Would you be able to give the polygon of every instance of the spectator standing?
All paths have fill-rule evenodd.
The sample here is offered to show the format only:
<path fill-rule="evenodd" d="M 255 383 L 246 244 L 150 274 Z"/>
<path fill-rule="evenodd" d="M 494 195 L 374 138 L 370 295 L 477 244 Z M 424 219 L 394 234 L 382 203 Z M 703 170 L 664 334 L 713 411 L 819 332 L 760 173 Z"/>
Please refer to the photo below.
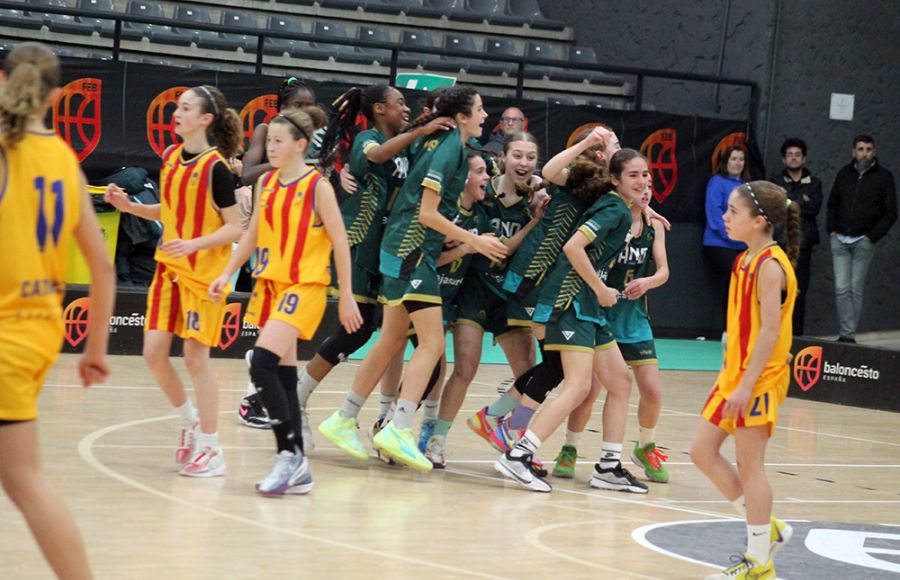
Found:
<path fill-rule="evenodd" d="M 482 149 L 493 157 L 498 158 L 502 156 L 505 144 L 508 138 L 517 133 L 527 130 L 525 116 L 522 110 L 516 107 L 509 107 L 502 113 L 498 128 L 492 133 Z"/>
<path fill-rule="evenodd" d="M 827 219 L 826 228 L 830 236 L 835 280 L 835 292 L 839 323 L 839 342 L 856 343 L 855 336 L 862 308 L 864 282 L 877 242 L 885 236 L 897 218 L 897 204 L 894 178 L 891 172 L 881 166 L 877 160 L 874 139 L 868 135 L 859 135 L 853 139 L 853 161 L 839 170 L 827 202 Z"/>
<path fill-rule="evenodd" d="M 780 173 L 772 177 L 770 181 L 786 190 L 788 198 L 799 206 L 801 214 L 801 242 L 800 251 L 795 272 L 798 280 L 798 294 L 793 317 L 793 335 L 804 335 L 805 302 L 811 271 L 811 258 L 813 247 L 820 242 L 816 219 L 823 202 L 822 184 L 820 179 L 812 175 L 806 167 L 807 145 L 801 138 L 787 138 L 781 148 L 782 159 L 784 167 Z"/>
<path fill-rule="evenodd" d="M 704 255 L 713 266 L 719 291 L 718 302 L 722 317 L 721 328 L 724 328 L 727 309 L 727 294 L 733 263 L 738 254 L 746 248 L 745 243 L 732 240 L 728 235 L 722 218 L 727 210 L 729 195 L 734 189 L 749 180 L 746 150 L 740 146 L 734 145 L 727 148 L 719 157 L 716 174 L 711 177 L 707 185 L 705 201 L 706 224 L 703 237 Z"/>

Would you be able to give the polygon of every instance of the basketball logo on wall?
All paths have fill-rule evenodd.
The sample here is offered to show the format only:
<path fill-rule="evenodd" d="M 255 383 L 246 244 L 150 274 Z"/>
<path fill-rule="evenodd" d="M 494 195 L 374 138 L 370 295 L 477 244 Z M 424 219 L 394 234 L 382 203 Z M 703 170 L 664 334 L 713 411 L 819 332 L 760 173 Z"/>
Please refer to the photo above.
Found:
<path fill-rule="evenodd" d="M 172 117 L 172 113 L 177 106 L 178 99 L 189 87 L 180 86 L 170 88 L 157 95 L 150 104 L 147 110 L 147 139 L 154 152 L 160 157 L 167 147 L 178 142 L 178 138 L 174 132 L 174 123 Z"/>
<path fill-rule="evenodd" d="M 236 302 L 227 304 L 225 309 L 224 319 L 221 332 L 220 339 L 218 346 L 221 350 L 225 350 L 231 346 L 239 335 L 241 327 L 241 304 Z"/>
<path fill-rule="evenodd" d="M 821 377 L 823 348 L 820 346 L 811 346 L 802 350 L 795 356 L 794 361 L 793 375 L 795 380 L 802 390 L 807 391 L 815 385 Z"/>
<path fill-rule="evenodd" d="M 68 304 L 63 313 L 63 317 L 65 325 L 65 340 L 73 348 L 79 345 L 86 337 L 88 333 L 88 328 L 90 304 L 90 298 L 86 297 L 82 297 L 75 300 Z"/>
<path fill-rule="evenodd" d="M 711 173 L 713 174 L 717 173 L 719 157 L 727 149 L 732 146 L 739 146 L 746 149 L 746 132 L 733 132 L 723 138 L 716 147 L 713 153 L 711 163 Z"/>
<path fill-rule="evenodd" d="M 240 112 L 240 120 L 245 140 L 249 141 L 257 125 L 264 123 L 268 123 L 278 112 L 277 105 L 277 95 L 273 94 L 267 94 L 256 98 L 247 103 Z"/>
<path fill-rule="evenodd" d="M 578 127 L 572 132 L 567 140 L 566 148 L 573 146 L 580 135 L 589 131 L 596 127 L 601 127 L 612 130 L 607 124 L 599 122 L 590 123 L 584 124 Z"/>
<path fill-rule="evenodd" d="M 639 151 L 648 159 L 652 180 L 652 191 L 654 199 L 659 203 L 663 203 L 673 191 L 678 179 L 678 168 L 676 156 L 676 145 L 677 133 L 675 129 L 665 128 L 654 132 L 644 140 Z"/>
<path fill-rule="evenodd" d="M 101 108 L 102 80 L 97 78 L 82 78 L 71 82 L 61 89 L 59 96 L 53 107 L 53 125 L 57 134 L 68 143 L 75 153 L 79 162 L 88 157 L 96 148 L 100 140 L 101 132 Z"/>

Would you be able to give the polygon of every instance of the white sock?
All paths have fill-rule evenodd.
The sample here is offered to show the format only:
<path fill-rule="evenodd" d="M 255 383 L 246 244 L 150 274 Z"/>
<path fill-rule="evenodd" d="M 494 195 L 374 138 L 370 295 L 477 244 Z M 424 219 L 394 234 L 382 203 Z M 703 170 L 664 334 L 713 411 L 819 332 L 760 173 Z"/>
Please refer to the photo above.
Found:
<path fill-rule="evenodd" d="M 642 448 L 655 441 L 655 427 L 647 428 L 639 425 L 639 446 Z"/>
<path fill-rule="evenodd" d="M 769 560 L 771 524 L 753 525 L 747 523 L 747 532 L 748 544 L 747 553 L 755 559 L 761 564 L 766 564 Z"/>
<path fill-rule="evenodd" d="M 397 407 L 397 400 L 395 399 L 390 405 L 388 411 L 382 419 L 382 425 L 385 425 L 392 420 L 396 411 Z"/>
<path fill-rule="evenodd" d="M 621 456 L 623 447 L 623 443 L 615 443 L 603 441 L 599 463 L 601 469 L 610 469 L 621 463 Z"/>
<path fill-rule="evenodd" d="M 298 376 L 298 399 L 301 407 L 305 408 L 309 398 L 318 385 L 320 381 L 313 379 L 306 371 L 305 366 Z"/>
<path fill-rule="evenodd" d="M 510 454 L 513 457 L 520 457 L 530 453 L 534 455 L 542 443 L 541 439 L 529 429 L 525 433 L 519 440 L 513 449 L 511 449 Z"/>
<path fill-rule="evenodd" d="M 743 494 L 731 502 L 734 508 L 740 516 L 744 519 L 746 519 L 746 507 L 745 498 Z"/>
<path fill-rule="evenodd" d="M 423 405 L 423 416 L 424 420 L 434 420 L 437 418 L 439 403 L 439 401 L 426 399 Z"/>
<path fill-rule="evenodd" d="M 385 418 L 389 412 L 393 403 L 395 399 L 396 395 L 395 393 L 386 393 L 382 392 L 381 395 L 380 401 L 379 418 Z"/>
<path fill-rule="evenodd" d="M 577 447 L 580 441 L 583 432 L 575 432 L 567 429 L 565 439 L 565 445 L 569 445 L 575 447 Z"/>
<path fill-rule="evenodd" d="M 219 449 L 219 440 L 217 432 L 209 434 L 200 432 L 197 437 L 197 449 L 202 449 L 208 447 L 212 449 Z"/>
<path fill-rule="evenodd" d="M 181 426 L 184 428 L 189 428 L 198 421 L 197 413 L 189 398 L 187 398 L 184 404 L 176 408 L 179 414 Z"/>

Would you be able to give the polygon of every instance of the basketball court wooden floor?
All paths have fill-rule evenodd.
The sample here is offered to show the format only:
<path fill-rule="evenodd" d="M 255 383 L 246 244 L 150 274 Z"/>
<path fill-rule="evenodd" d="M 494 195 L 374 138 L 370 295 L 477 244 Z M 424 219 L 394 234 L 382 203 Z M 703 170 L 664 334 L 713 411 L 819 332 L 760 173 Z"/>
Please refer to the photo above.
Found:
<path fill-rule="evenodd" d="M 179 424 L 138 357 L 112 357 L 114 372 L 108 384 L 86 390 L 76 386 L 75 355 L 64 355 L 48 378 L 41 405 L 42 454 L 55 486 L 64 496 L 81 526 L 97 578 L 250 578 L 274 576 L 289 578 L 700 578 L 744 548 L 744 527 L 710 484 L 689 462 L 687 451 L 698 413 L 714 377 L 708 372 L 663 372 L 664 405 L 657 441 L 669 451 L 671 484 L 653 484 L 647 497 L 592 489 L 586 484 L 600 445 L 599 405 L 579 450 L 583 456 L 574 481 L 554 480 L 551 494 L 530 493 L 500 479 L 491 466 L 497 454 L 466 428 L 464 419 L 495 397 L 495 385 L 510 375 L 507 366 L 482 367 L 448 440 L 448 469 L 425 474 L 350 458 L 319 437 L 311 461 L 316 486 L 311 495 L 269 499 L 256 495 L 252 485 L 270 470 L 273 456 L 271 434 L 240 425 L 235 410 L 248 376 L 243 360 L 214 360 L 222 389 L 220 430 L 229 469 L 227 477 L 202 481 L 178 476 L 171 461 Z M 781 424 L 768 450 L 768 472 L 774 488 L 776 515 L 793 522 L 796 536 L 776 560 L 780 578 L 880 578 L 900 574 L 900 436 L 896 414 L 789 399 L 782 409 Z M 0 578 L 49 578 L 49 572 L 16 510 L 1 496 Z M 309 405 L 315 425 L 340 404 L 357 365 L 347 362 L 325 380 Z M 549 466 L 562 441 L 562 427 L 540 454 Z M 372 399 L 361 416 L 364 429 L 373 421 L 378 404 Z M 637 437 L 635 407 L 629 420 L 628 441 Z"/>

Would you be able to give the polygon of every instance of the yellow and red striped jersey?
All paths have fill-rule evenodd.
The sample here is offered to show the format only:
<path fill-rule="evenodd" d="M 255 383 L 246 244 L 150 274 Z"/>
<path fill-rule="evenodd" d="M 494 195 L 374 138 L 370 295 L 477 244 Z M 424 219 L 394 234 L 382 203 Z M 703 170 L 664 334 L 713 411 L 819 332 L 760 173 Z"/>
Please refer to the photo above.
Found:
<path fill-rule="evenodd" d="M 724 366 L 720 373 L 716 383 L 725 396 L 734 391 L 740 383 L 748 364 L 761 327 L 759 295 L 759 270 L 767 260 L 776 260 L 785 272 L 787 290 L 783 293 L 778 340 L 753 390 L 754 396 L 774 387 L 787 389 L 789 380 L 789 368 L 788 357 L 792 341 L 792 316 L 797 293 L 797 280 L 789 259 L 782 249 L 775 242 L 763 249 L 745 265 L 748 249 L 741 253 L 734 262 L 730 281 L 727 318 L 727 336 Z"/>
<path fill-rule="evenodd" d="M 53 132 L 28 132 L 14 148 L 0 143 L 0 164 L 3 176 L 0 185 L 0 231 L 2 235 L 0 246 L 0 263 L 2 267 L 0 278 L 0 320 L 38 318 L 62 320 L 62 300 L 65 290 L 66 265 L 72 233 L 81 219 L 83 193 L 78 161 L 70 147 Z"/>
<path fill-rule="evenodd" d="M 163 226 L 161 244 L 176 239 L 188 240 L 208 235 L 216 231 L 225 223 L 213 200 L 212 177 L 215 164 L 227 162 L 214 146 L 188 160 L 182 160 L 183 145 L 170 147 L 164 154 L 160 176 L 161 190 L 161 222 Z M 179 275 L 204 285 L 211 283 L 221 272 L 227 264 L 232 251 L 231 244 L 201 250 L 185 257 L 174 258 L 157 248 L 154 260 L 167 265 L 168 269 Z"/>
<path fill-rule="evenodd" d="M 259 197 L 259 225 L 254 273 L 255 277 L 286 283 L 301 284 L 330 284 L 331 278 L 329 266 L 332 242 L 322 222 L 316 213 L 315 202 L 315 189 L 322 175 L 311 167 L 304 175 L 288 183 L 281 183 L 278 170 L 270 171 L 261 178 L 262 187 Z"/>

